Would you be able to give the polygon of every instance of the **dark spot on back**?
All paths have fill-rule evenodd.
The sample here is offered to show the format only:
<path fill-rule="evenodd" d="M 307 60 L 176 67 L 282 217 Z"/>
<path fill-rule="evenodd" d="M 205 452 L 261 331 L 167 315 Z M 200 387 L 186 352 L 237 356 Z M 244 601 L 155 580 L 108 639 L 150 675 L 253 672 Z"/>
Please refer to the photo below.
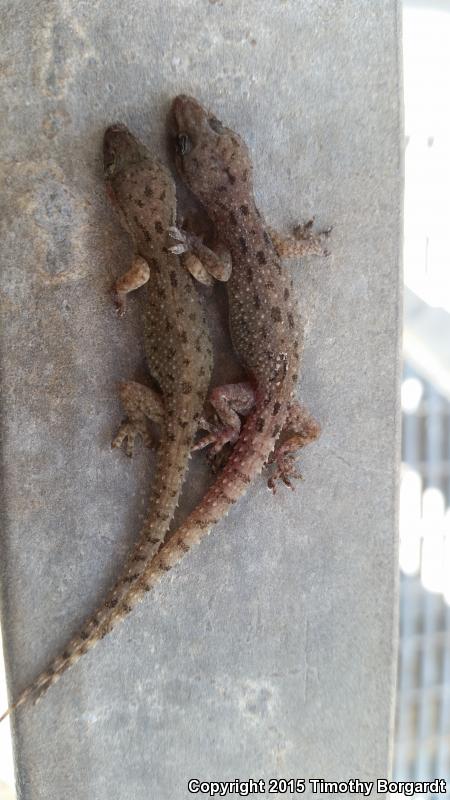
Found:
<path fill-rule="evenodd" d="M 282 320 L 282 316 L 281 311 L 279 307 L 272 307 L 271 311 L 271 315 L 272 319 L 276 322 L 280 322 Z"/>
<path fill-rule="evenodd" d="M 163 233 L 163 227 L 161 222 L 162 221 L 156 220 L 154 224 L 155 229 L 159 234 Z"/>
<path fill-rule="evenodd" d="M 247 484 L 251 483 L 251 479 L 247 475 L 240 471 L 237 467 L 233 467 L 233 471 L 236 476 L 240 478 L 243 482 Z"/>
<path fill-rule="evenodd" d="M 144 194 L 148 197 L 152 197 L 153 193 L 153 192 L 150 186 L 148 185 L 146 185 L 144 190 Z"/>
<path fill-rule="evenodd" d="M 191 383 L 187 382 L 183 382 L 181 386 L 181 390 L 183 394 L 187 395 L 191 393 L 193 388 Z"/>
<path fill-rule="evenodd" d="M 258 262 L 261 264 L 266 264 L 267 262 L 266 257 L 263 251 L 259 250 L 256 254 Z"/>
<path fill-rule="evenodd" d="M 263 234 L 266 244 L 271 245 L 272 243 L 272 241 L 269 235 L 265 229 L 263 233 Z"/>
<path fill-rule="evenodd" d="M 136 225 L 140 230 L 143 234 L 145 239 L 147 242 L 151 242 L 152 238 L 149 232 L 146 227 L 142 224 L 136 215 L 134 215 L 133 219 Z"/>
<path fill-rule="evenodd" d="M 290 294 L 288 288 L 285 288 L 284 291 L 284 299 L 286 302 L 289 298 Z"/>
<path fill-rule="evenodd" d="M 295 326 L 293 315 L 290 311 L 287 316 L 289 325 L 292 328 L 296 327 Z"/>
<path fill-rule="evenodd" d="M 249 266 L 247 269 L 247 278 L 250 283 L 253 282 L 253 272 L 251 267 Z"/>
<path fill-rule="evenodd" d="M 237 224 L 237 220 L 236 216 L 232 210 L 229 215 L 229 218 L 232 223 L 232 224 L 236 225 Z"/>
<path fill-rule="evenodd" d="M 261 417 L 256 420 L 255 428 L 256 427 L 257 432 L 262 432 L 264 429 L 264 419 Z"/>
<path fill-rule="evenodd" d="M 171 271 L 170 274 L 170 281 L 173 288 L 177 287 L 178 285 L 177 277 L 175 271 Z"/>
<path fill-rule="evenodd" d="M 248 252 L 248 248 L 247 243 L 245 239 L 245 237 L 241 236 L 239 238 L 239 242 L 241 249 L 241 250 L 244 255 Z"/>
<path fill-rule="evenodd" d="M 280 402 L 276 401 L 274 404 L 272 412 L 273 416 L 276 416 L 278 413 L 281 407 L 281 406 Z"/>
<path fill-rule="evenodd" d="M 254 304 L 256 309 L 260 309 L 261 307 L 261 302 L 258 294 L 255 291 L 254 296 Z"/>
<path fill-rule="evenodd" d="M 248 216 L 249 212 L 248 206 L 244 204 L 240 206 L 240 210 L 241 212 L 244 216 Z"/>
<path fill-rule="evenodd" d="M 132 574 L 128 576 L 127 576 L 126 580 L 128 583 L 132 583 L 133 582 L 138 578 L 139 578 L 139 574 L 137 572 L 136 574 Z"/>
<path fill-rule="evenodd" d="M 164 201 L 164 200 L 166 196 L 166 192 L 167 191 L 163 190 L 159 198 L 160 201 Z"/>

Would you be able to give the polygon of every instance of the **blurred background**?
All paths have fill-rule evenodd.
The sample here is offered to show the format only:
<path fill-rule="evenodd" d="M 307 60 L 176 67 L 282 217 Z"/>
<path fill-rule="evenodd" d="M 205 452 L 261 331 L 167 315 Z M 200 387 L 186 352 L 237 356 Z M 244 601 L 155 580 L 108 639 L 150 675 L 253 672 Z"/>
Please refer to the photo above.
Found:
<path fill-rule="evenodd" d="M 405 163 L 404 268 L 405 290 L 404 341 L 404 371 L 402 385 L 403 439 L 400 514 L 400 640 L 393 778 L 397 780 L 447 780 L 449 793 L 438 797 L 450 797 L 450 274 L 449 268 L 450 252 L 450 0 L 403 0 L 403 40 L 405 115 Z M 14 800 L 12 755 L 8 722 L 0 725 L 0 800 Z M 0 639 L 0 710 L 7 706 Z"/>
<path fill-rule="evenodd" d="M 449 102 L 450 50 L 450 3 L 446 0 L 403 0 L 403 34 L 405 133 L 404 278 L 405 282 L 404 365 L 402 388 L 403 430 L 400 511 L 400 640 L 394 778 L 423 780 L 446 779 L 449 793 L 438 797 L 450 797 L 450 270 L 450 106 Z"/>

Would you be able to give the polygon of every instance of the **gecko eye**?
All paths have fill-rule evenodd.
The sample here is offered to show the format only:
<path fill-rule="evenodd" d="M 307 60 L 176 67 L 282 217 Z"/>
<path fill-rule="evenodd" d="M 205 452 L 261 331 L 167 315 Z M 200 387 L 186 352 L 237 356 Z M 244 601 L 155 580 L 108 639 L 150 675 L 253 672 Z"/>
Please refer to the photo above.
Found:
<path fill-rule="evenodd" d="M 176 140 L 176 148 L 178 153 L 183 156 L 189 153 L 192 148 L 192 143 L 188 135 L 183 133 L 177 135 Z"/>
<path fill-rule="evenodd" d="M 215 132 L 219 134 L 223 134 L 225 131 L 225 129 L 223 125 L 218 119 L 214 117 L 210 117 L 208 120 L 209 125 Z"/>

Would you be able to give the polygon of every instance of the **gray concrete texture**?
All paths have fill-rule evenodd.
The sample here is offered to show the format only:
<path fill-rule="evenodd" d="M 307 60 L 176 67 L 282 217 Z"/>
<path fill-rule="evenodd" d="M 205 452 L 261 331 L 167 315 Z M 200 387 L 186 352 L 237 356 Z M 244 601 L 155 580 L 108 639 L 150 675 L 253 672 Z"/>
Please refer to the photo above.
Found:
<path fill-rule="evenodd" d="M 128 317 L 117 321 L 111 307 L 109 287 L 128 261 L 131 247 L 105 197 L 100 146 L 105 126 L 123 120 L 156 153 L 165 158 L 165 116 L 173 94 L 191 92 L 245 137 L 254 156 L 257 202 L 270 222 L 284 230 L 315 213 L 318 227 L 333 224 L 332 257 L 290 264 L 308 333 L 300 395 L 323 425 L 323 437 L 300 457 L 304 480 L 293 494 L 281 488 L 274 499 L 260 477 L 207 540 L 194 550 L 119 628 L 61 679 L 38 706 L 22 710 L 13 721 L 20 800 L 72 797 L 100 800 L 188 798 L 188 778 L 220 779 L 280 776 L 334 780 L 387 775 L 391 739 L 397 606 L 396 516 L 398 437 L 399 258 L 401 214 L 401 114 L 397 4 L 391 0 L 270 1 L 136 0 L 35 2 L 2 4 L 2 22 L 7 31 L 2 77 L 8 113 L 2 117 L 3 319 L 3 529 L 1 555 L 2 617 L 10 691 L 14 697 L 58 651 L 100 599 L 120 569 L 146 507 L 154 459 L 141 449 L 131 463 L 109 445 L 121 417 L 115 382 L 144 372 L 137 296 L 131 300 Z M 221 290 L 205 297 L 219 346 L 215 382 L 239 373 L 219 332 L 226 319 Z M 177 519 L 201 496 L 210 478 L 203 457 L 196 456 Z"/>

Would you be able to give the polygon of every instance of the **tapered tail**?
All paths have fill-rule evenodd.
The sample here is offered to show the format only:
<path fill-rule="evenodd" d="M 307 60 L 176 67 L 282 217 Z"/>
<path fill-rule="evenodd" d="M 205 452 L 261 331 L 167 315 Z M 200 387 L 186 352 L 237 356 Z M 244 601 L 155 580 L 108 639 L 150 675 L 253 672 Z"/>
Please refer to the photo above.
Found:
<path fill-rule="evenodd" d="M 0 720 L 29 700 L 37 702 L 51 685 L 86 652 L 115 627 L 118 622 L 128 615 L 141 598 L 157 584 L 163 575 L 175 566 L 191 548 L 205 537 L 216 523 L 226 516 L 232 506 L 245 492 L 252 481 L 262 470 L 274 446 L 277 433 L 273 422 L 272 407 L 268 408 L 267 398 L 264 403 L 258 402 L 244 424 L 238 441 L 222 472 L 197 506 L 153 557 L 136 561 L 136 553 L 141 556 L 142 540 L 136 548 L 132 559 L 133 571 L 128 570 L 126 576 L 118 583 L 106 602 L 99 611 L 69 643 L 66 649 L 36 681 L 21 694 L 17 700 L 3 715 Z M 284 403 L 279 409 L 278 422 L 282 421 L 287 413 Z"/>
<path fill-rule="evenodd" d="M 52 685 L 91 648 L 120 622 L 131 610 L 126 601 L 130 587 L 140 585 L 139 597 L 143 597 L 144 591 L 140 578 L 163 542 L 178 502 L 189 458 L 190 450 L 189 441 L 193 439 L 197 425 L 193 422 L 191 431 L 181 430 L 170 439 L 164 433 L 159 449 L 159 454 L 152 494 L 152 510 L 142 528 L 137 542 L 121 575 L 101 606 L 85 623 L 80 631 L 69 641 L 64 650 L 36 680 L 20 694 L 16 701 L 8 708 L 0 718 L 0 722 L 15 710 L 29 701 L 37 702 Z M 173 465 L 178 465 L 178 469 L 173 469 Z M 139 599 L 136 594 L 135 603 Z"/>

